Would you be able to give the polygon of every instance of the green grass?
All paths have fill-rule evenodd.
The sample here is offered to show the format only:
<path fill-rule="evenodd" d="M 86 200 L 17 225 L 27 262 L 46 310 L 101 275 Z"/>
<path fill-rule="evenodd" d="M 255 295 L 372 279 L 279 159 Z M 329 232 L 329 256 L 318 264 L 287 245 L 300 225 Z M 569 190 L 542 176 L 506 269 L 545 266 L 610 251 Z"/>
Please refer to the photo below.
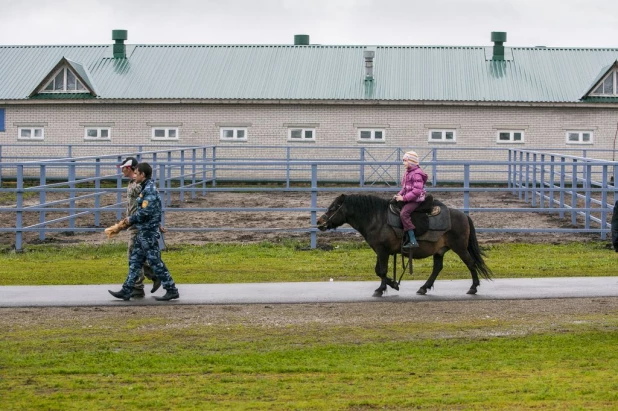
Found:
<path fill-rule="evenodd" d="M 618 400 L 618 336 L 616 319 L 599 316 L 601 322 L 594 326 L 572 325 L 554 334 L 540 334 L 523 337 L 445 338 L 417 339 L 418 327 L 412 323 L 367 327 L 331 327 L 320 325 L 267 328 L 235 324 L 181 328 L 166 326 L 166 318 L 136 318 L 126 325 L 108 320 L 93 319 L 87 327 L 15 327 L 1 334 L 0 410 L 40 409 L 64 410 L 99 409 L 242 409 L 265 410 L 316 409 L 332 410 L 367 409 L 611 409 Z M 468 329 L 488 327 L 480 320 L 476 323 L 457 325 Z M 453 325 L 426 324 L 428 328 L 447 329 Z"/>
<path fill-rule="evenodd" d="M 230 283 L 308 281 L 323 281 L 333 278 L 339 281 L 377 280 L 374 273 L 375 255 L 364 243 L 343 243 L 328 251 L 318 249 L 305 251 L 307 244 L 292 242 L 241 245 L 235 244 L 211 244 L 203 246 L 175 246 L 163 253 L 163 258 L 177 283 Z M 113 243 L 99 246 L 63 246 L 51 245 L 29 246 L 25 252 L 16 253 L 5 250 L 0 253 L 0 264 L 3 268 L 0 285 L 68 285 L 118 283 L 123 281 L 127 273 L 126 243 Z M 493 271 L 496 278 L 523 278 L 577 276 L 616 276 L 616 253 L 606 248 L 606 242 L 574 243 L 565 244 L 500 244 L 487 247 L 486 262 Z M 470 279 L 467 268 L 452 251 L 445 256 L 444 268 L 438 279 Z M 421 279 L 429 276 L 433 262 L 431 258 L 415 261 L 415 274 Z"/>
<path fill-rule="evenodd" d="M 613 409 L 618 399 L 618 317 L 610 312 L 542 319 L 545 325 L 540 328 L 528 320 L 480 318 L 476 321 L 443 323 L 436 319 L 413 320 L 402 318 L 384 324 L 332 325 L 317 320 L 291 325 L 247 322 L 242 316 L 211 324 L 191 316 L 191 307 L 167 306 L 154 311 L 144 307 L 120 317 L 116 313 L 124 307 L 72 309 L 54 321 L 42 320 L 23 325 L 10 317 L 23 309 L 0 309 L 3 327 L 0 337 L 0 410 L 210 409 L 215 410 L 303 410 L 462 409 L 484 410 L 557 409 L 580 410 Z M 306 243 L 286 242 L 279 244 L 176 246 L 162 254 L 178 284 L 281 281 L 376 280 L 373 270 L 376 255 L 363 243 L 341 243 L 332 250 L 304 250 Z M 0 285 L 122 283 L 127 271 L 126 243 L 97 246 L 29 246 L 23 254 L 4 250 L 0 255 Z M 616 255 L 604 242 L 560 244 L 503 244 L 487 247 L 487 262 L 497 277 L 614 276 Z M 448 253 L 441 279 L 470 278 L 465 267 L 453 253 Z M 420 278 L 430 275 L 431 258 L 415 263 Z M 178 325 L 164 314 L 171 311 L 184 321 Z M 34 318 L 47 308 L 30 309 Z M 73 316 L 70 311 L 93 310 Z M 393 304 L 393 315 L 397 316 L 397 304 Z"/>

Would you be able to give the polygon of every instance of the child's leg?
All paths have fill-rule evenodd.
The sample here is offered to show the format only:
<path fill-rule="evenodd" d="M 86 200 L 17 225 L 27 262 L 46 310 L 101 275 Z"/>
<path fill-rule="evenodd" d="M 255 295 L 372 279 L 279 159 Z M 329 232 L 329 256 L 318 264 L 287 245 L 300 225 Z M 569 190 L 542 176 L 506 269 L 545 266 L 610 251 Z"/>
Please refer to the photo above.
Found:
<path fill-rule="evenodd" d="M 400 215 L 402 222 L 404 231 L 409 231 L 415 229 L 415 227 L 411 220 L 411 215 L 414 210 L 421 204 L 416 202 L 409 202 L 405 203 L 401 210 Z"/>

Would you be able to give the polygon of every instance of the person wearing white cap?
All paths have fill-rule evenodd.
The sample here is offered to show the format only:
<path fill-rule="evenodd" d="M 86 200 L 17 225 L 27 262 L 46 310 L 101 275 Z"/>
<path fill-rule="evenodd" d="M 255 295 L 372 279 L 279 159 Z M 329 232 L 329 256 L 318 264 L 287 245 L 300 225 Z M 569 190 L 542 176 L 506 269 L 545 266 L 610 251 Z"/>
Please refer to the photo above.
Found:
<path fill-rule="evenodd" d="M 132 216 L 137 210 L 137 200 L 141 191 L 141 185 L 135 181 L 135 171 L 138 165 L 138 161 L 133 157 L 127 157 L 122 163 L 117 165 L 121 170 L 124 177 L 130 179 L 127 189 L 127 217 Z M 145 262 L 133 287 L 132 297 L 145 297 L 144 286 L 144 281 L 145 277 L 153 281 L 152 294 L 161 287 L 161 282 L 153 272 L 151 267 Z M 131 254 L 137 233 L 136 227 L 129 227 L 127 231 L 129 232 L 128 249 L 128 258 Z"/>
<path fill-rule="evenodd" d="M 402 179 L 402 188 L 394 197 L 396 201 L 401 201 L 405 203 L 401 210 L 400 215 L 403 227 L 407 234 L 407 240 L 402 246 L 403 249 L 415 248 L 419 246 L 414 233 L 415 226 L 412 222 L 411 217 L 412 212 L 425 200 L 426 194 L 425 186 L 428 176 L 420 167 L 418 154 L 414 151 L 407 151 L 402 158 L 406 169 Z"/>

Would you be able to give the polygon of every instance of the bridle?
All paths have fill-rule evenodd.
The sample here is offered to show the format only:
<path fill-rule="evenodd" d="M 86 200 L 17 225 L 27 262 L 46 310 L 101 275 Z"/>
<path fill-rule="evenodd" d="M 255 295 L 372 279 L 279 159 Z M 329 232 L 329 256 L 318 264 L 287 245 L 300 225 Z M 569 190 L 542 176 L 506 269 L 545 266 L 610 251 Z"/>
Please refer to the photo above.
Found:
<path fill-rule="evenodd" d="M 327 225 L 328 225 L 329 221 L 340 211 L 344 204 L 343 200 L 342 202 L 336 210 L 324 221 L 324 223 L 319 225 L 318 227 L 323 227 Z M 326 215 L 326 214 L 327 213 L 323 214 Z"/>

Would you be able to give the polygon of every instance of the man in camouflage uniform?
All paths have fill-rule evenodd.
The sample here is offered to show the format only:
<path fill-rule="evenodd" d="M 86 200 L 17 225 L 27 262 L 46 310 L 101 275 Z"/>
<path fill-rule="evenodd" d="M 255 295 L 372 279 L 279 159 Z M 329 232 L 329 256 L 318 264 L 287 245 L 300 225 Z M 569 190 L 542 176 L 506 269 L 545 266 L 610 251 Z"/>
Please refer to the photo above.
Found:
<path fill-rule="evenodd" d="M 120 291 L 116 292 L 109 290 L 110 294 L 117 298 L 128 300 L 132 297 L 133 288 L 139 276 L 140 271 L 146 260 L 166 291 L 164 296 L 154 298 L 160 301 L 167 301 L 179 298 L 179 292 L 166 266 L 162 261 L 158 241 L 160 237 L 159 229 L 161 220 L 161 201 L 156 186 L 151 179 L 152 169 L 148 163 L 139 163 L 135 175 L 135 180 L 141 187 L 141 192 L 137 200 L 137 211 L 132 215 L 124 219 L 124 223 L 137 227 L 137 232 L 129 260 L 129 273 Z"/>
<path fill-rule="evenodd" d="M 127 189 L 127 216 L 132 216 L 137 211 L 137 200 L 141 191 L 141 185 L 135 181 L 135 171 L 139 162 L 133 157 L 127 157 L 122 164 L 118 165 L 124 177 L 130 180 Z M 141 270 L 133 288 L 132 297 L 144 297 L 145 295 L 143 282 L 145 277 L 153 281 L 153 286 L 150 293 L 153 293 L 159 289 L 161 283 L 154 274 L 147 261 Z M 137 227 L 132 226 L 128 228 L 129 235 L 128 246 L 128 258 L 130 257 L 137 232 Z"/>

